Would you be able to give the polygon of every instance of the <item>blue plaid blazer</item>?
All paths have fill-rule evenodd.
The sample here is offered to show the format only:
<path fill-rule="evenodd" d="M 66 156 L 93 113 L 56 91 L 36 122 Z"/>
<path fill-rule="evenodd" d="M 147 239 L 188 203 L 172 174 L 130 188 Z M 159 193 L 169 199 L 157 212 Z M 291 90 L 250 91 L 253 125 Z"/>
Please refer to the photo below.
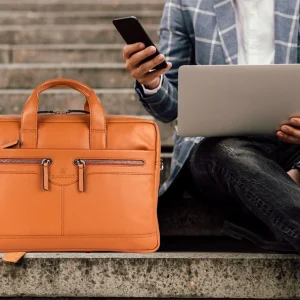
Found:
<path fill-rule="evenodd" d="M 138 83 L 136 89 L 139 99 L 149 113 L 157 119 L 166 123 L 176 120 L 178 107 L 178 68 L 183 65 L 211 65 L 238 64 L 238 48 L 235 13 L 232 0 L 166 0 L 160 28 L 160 42 L 159 49 L 173 65 L 172 69 L 164 76 L 162 89 L 153 96 L 145 97 Z M 288 64 L 299 63 L 300 59 L 299 50 L 299 18 L 300 0 L 275 0 L 275 5 L 275 64 Z M 191 138 L 183 138 L 173 134 L 175 143 L 170 176 L 160 189 L 161 196 L 170 186 L 179 173 L 195 144 L 202 141 L 203 137 Z"/>

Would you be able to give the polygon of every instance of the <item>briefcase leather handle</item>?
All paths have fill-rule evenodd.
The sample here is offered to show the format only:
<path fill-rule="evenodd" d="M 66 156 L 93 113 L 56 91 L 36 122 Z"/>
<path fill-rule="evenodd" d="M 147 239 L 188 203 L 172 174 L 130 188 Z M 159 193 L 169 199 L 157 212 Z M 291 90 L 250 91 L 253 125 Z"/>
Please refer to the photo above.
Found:
<path fill-rule="evenodd" d="M 38 132 L 37 127 L 38 117 L 37 115 L 39 103 L 39 94 L 49 89 L 56 87 L 67 87 L 76 90 L 86 97 L 87 103 L 89 107 L 90 115 L 90 149 L 106 149 L 106 123 L 104 111 L 102 105 L 94 91 L 88 86 L 80 82 L 69 79 L 60 78 L 56 79 L 50 80 L 41 84 L 36 88 L 28 99 L 24 107 L 21 120 L 20 148 L 36 148 L 38 140 Z"/>

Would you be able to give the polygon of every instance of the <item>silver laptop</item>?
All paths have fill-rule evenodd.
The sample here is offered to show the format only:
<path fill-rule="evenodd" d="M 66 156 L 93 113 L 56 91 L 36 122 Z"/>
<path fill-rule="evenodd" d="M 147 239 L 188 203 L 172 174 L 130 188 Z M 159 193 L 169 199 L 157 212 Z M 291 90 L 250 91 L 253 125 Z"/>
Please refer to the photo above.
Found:
<path fill-rule="evenodd" d="M 237 65 L 233 66 L 185 66 L 180 68 L 179 73 L 178 134 L 182 136 L 230 136 L 253 135 L 269 135 L 273 134 L 292 117 L 300 117 L 300 65 L 260 65 L 255 66 L 245 65 Z"/>

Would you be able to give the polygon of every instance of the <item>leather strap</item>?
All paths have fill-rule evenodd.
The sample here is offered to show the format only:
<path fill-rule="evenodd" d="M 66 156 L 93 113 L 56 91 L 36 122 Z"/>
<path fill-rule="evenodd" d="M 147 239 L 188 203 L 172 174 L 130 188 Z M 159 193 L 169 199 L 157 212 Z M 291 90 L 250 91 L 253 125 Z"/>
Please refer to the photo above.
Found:
<path fill-rule="evenodd" d="M 10 252 L 12 253 L 7 253 L 2 259 L 3 262 L 6 263 L 11 263 L 15 264 L 17 263 L 25 256 L 26 252 Z"/>
<path fill-rule="evenodd" d="M 49 89 L 56 87 L 67 87 L 78 91 L 86 97 L 90 113 L 90 149 L 106 149 L 106 123 L 104 111 L 101 103 L 94 92 L 89 86 L 77 81 L 69 79 L 61 78 L 47 81 L 39 85 L 33 92 L 27 101 L 24 107 L 21 122 L 21 132 L 20 136 L 21 144 L 21 148 L 37 148 L 38 134 L 37 115 L 39 103 L 39 94 Z"/>

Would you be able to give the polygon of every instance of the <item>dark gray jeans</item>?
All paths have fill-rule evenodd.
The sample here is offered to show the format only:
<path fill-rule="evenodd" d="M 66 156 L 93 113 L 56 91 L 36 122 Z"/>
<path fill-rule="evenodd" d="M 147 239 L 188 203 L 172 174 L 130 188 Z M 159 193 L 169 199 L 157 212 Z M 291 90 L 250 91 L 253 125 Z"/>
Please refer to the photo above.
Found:
<path fill-rule="evenodd" d="M 300 146 L 293 145 L 281 142 L 275 137 L 250 138 L 209 138 L 201 144 L 195 146 L 187 163 L 187 168 L 192 178 L 194 185 L 205 191 L 218 191 L 234 198 L 241 202 L 245 206 L 257 217 L 264 223 L 279 233 L 284 240 L 288 242 L 300 253 L 300 186 L 295 183 L 286 172 L 291 169 L 295 162 L 300 161 Z"/>

